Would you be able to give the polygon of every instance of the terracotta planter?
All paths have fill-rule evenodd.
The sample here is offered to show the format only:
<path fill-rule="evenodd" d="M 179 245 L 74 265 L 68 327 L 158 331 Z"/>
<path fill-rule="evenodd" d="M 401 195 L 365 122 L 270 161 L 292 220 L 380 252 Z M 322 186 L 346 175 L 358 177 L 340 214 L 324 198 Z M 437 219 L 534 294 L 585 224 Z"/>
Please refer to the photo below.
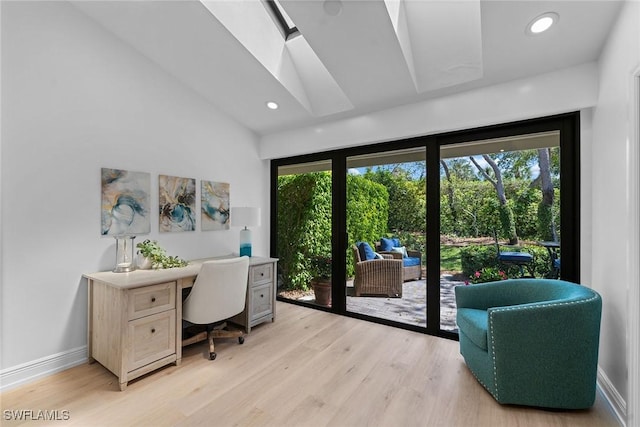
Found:
<path fill-rule="evenodd" d="M 331 280 L 314 280 L 310 281 L 314 291 L 315 296 L 315 300 L 318 305 L 327 306 L 331 305 Z"/>

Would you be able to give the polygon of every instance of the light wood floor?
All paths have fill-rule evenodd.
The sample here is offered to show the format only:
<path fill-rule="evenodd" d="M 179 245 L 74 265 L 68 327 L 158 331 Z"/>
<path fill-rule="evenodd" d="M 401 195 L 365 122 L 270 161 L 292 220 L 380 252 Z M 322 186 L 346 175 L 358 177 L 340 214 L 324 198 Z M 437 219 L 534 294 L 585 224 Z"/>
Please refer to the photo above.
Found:
<path fill-rule="evenodd" d="M 585 411 L 559 412 L 520 407 L 501 406 L 480 386 L 463 363 L 456 342 L 278 302 L 276 322 L 255 327 L 243 346 L 233 339 L 216 345 L 217 359 L 209 362 L 206 342 L 185 348 L 182 366 L 170 366 L 131 382 L 125 392 L 119 392 L 117 379 L 98 363 L 79 366 L 22 387 L 1 394 L 1 406 L 3 410 L 68 410 L 69 421 L 31 422 L 35 425 L 75 426 L 111 425 L 240 426 L 539 426 L 618 426 L 600 395 L 593 409 Z M 3 416 L 2 425 L 19 425 Z"/>

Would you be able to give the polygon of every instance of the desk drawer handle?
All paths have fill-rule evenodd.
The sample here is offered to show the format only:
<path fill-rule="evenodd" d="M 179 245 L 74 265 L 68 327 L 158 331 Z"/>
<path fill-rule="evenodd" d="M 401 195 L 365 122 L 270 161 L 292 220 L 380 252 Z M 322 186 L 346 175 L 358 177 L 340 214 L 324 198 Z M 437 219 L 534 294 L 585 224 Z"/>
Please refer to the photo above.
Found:
<path fill-rule="evenodd" d="M 264 294 L 261 294 L 260 297 L 263 298 L 264 298 Z"/>
<path fill-rule="evenodd" d="M 154 328 L 152 328 L 151 331 L 152 334 L 156 332 L 156 329 Z"/>
<path fill-rule="evenodd" d="M 263 277 L 264 275 L 264 273 L 260 273 L 260 276 Z"/>
<path fill-rule="evenodd" d="M 156 299 L 155 297 L 152 297 L 151 300 L 152 303 L 155 303 Z"/>

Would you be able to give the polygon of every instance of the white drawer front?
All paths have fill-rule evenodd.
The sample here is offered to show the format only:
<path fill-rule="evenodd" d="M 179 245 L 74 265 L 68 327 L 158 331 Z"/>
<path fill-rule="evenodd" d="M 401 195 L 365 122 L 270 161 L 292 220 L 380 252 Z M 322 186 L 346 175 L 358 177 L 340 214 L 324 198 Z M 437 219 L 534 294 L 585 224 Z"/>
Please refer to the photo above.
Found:
<path fill-rule="evenodd" d="M 142 318 L 133 320 L 128 322 L 129 326 L 128 370 L 131 371 L 174 353 L 176 348 L 176 323 L 175 318 L 176 314 L 175 310 L 167 311 Z"/>
<path fill-rule="evenodd" d="M 250 315 L 250 320 L 255 320 L 265 316 L 271 315 L 273 311 L 272 302 L 272 283 L 267 283 L 267 284 L 255 286 L 251 288 L 252 308 Z"/>
<path fill-rule="evenodd" d="M 269 263 L 270 264 L 266 264 L 254 266 L 251 267 L 251 283 L 257 283 L 267 281 L 271 281 L 273 276 L 273 264 Z"/>
<path fill-rule="evenodd" d="M 135 319 L 175 308 L 175 304 L 176 282 L 168 282 L 166 283 L 139 288 L 129 291 L 128 312 L 128 320 Z"/>

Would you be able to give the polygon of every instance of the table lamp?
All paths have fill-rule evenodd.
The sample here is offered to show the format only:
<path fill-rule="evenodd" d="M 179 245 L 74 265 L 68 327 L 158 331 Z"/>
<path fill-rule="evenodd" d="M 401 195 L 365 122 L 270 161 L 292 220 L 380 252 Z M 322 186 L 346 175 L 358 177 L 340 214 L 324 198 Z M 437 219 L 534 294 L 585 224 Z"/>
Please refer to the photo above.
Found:
<path fill-rule="evenodd" d="M 245 226 L 240 232 L 240 248 L 239 255 L 252 257 L 251 231 L 246 227 L 253 226 L 260 226 L 260 208 L 254 207 L 233 207 L 231 210 L 231 215 L 230 219 L 233 226 Z"/>

